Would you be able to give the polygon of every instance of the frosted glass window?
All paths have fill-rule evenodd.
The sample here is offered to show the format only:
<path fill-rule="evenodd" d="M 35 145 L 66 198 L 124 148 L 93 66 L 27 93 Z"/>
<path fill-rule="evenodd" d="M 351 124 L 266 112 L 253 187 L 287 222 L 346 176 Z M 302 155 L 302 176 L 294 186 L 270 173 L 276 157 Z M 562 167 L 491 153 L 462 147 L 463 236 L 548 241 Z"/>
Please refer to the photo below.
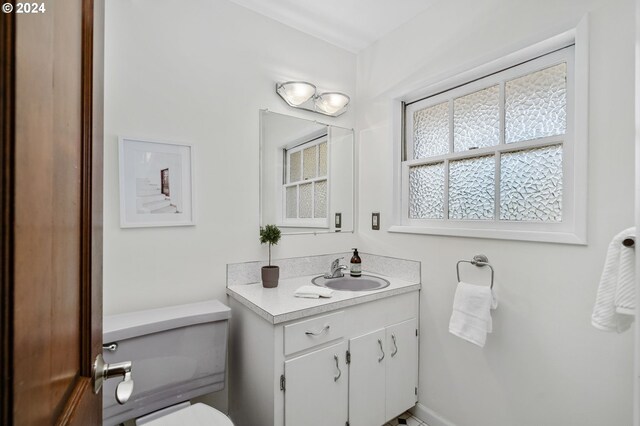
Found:
<path fill-rule="evenodd" d="M 445 154 L 449 152 L 449 104 L 447 102 L 427 108 L 414 112 L 414 137 L 413 158 L 418 159 Z"/>
<path fill-rule="evenodd" d="M 588 114 L 583 104 L 588 97 L 588 79 L 586 61 L 574 47 L 558 45 L 545 55 L 536 46 L 521 52 L 531 57 L 519 57 L 516 64 L 508 56 L 494 64 L 505 64 L 501 70 L 491 63 L 440 82 L 431 81 L 429 87 L 407 96 L 403 106 L 403 115 L 397 118 L 402 125 L 399 150 L 399 164 L 395 171 L 397 185 L 395 197 L 400 205 L 396 206 L 402 214 L 391 232 L 444 235 L 575 244 L 586 244 L 586 222 L 588 178 L 586 171 Z"/>
<path fill-rule="evenodd" d="M 437 163 L 437 164 L 417 166 L 409 168 L 409 217 L 415 219 L 442 219 L 444 215 L 444 163 Z"/>
<path fill-rule="evenodd" d="M 304 149 L 303 154 L 303 179 L 305 180 L 315 178 L 317 175 L 317 145 Z"/>
<path fill-rule="evenodd" d="M 286 187 L 286 218 L 297 218 L 297 186 Z"/>
<path fill-rule="evenodd" d="M 319 171 L 318 176 L 326 176 L 327 174 L 327 163 L 328 165 L 327 156 L 327 144 L 326 142 L 318 145 L 319 153 Z"/>
<path fill-rule="evenodd" d="M 500 139 L 499 87 L 497 85 L 454 99 L 454 152 L 466 151 L 471 149 L 497 145 Z"/>
<path fill-rule="evenodd" d="M 450 162 L 449 167 L 449 218 L 454 219 L 485 220 L 494 218 L 495 202 L 495 157 L 493 155 L 483 157 L 459 160 Z"/>
<path fill-rule="evenodd" d="M 507 82 L 505 86 L 505 143 L 511 143 L 558 135 L 566 133 L 567 100 L 566 96 L 567 66 L 565 62 L 524 76 Z"/>
<path fill-rule="evenodd" d="M 503 154 L 501 158 L 500 175 L 500 220 L 558 222 L 562 220 L 563 172 L 563 150 L 561 145 L 532 149 Z"/>
<path fill-rule="evenodd" d="M 312 218 L 313 209 L 312 206 L 312 183 L 305 184 L 299 185 L 299 199 L 300 197 L 299 206 L 299 218 Z"/>
<path fill-rule="evenodd" d="M 293 153 L 289 156 L 289 182 L 296 182 L 301 180 L 301 153 L 302 152 L 298 151 Z"/>
<path fill-rule="evenodd" d="M 315 205 L 314 218 L 327 218 L 327 180 L 315 182 L 314 187 L 314 201 Z"/>

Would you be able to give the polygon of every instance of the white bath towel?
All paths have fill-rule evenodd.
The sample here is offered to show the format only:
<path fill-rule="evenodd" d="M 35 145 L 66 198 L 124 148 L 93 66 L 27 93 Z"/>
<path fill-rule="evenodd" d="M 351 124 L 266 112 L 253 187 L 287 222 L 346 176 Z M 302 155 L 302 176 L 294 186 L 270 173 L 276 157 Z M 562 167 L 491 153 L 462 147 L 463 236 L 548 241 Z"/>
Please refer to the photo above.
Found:
<path fill-rule="evenodd" d="M 332 297 L 334 290 L 328 288 L 311 285 L 305 285 L 297 289 L 294 293 L 294 297 L 311 298 L 318 298 L 322 297 L 324 298 L 328 298 Z"/>
<path fill-rule="evenodd" d="M 628 329 L 633 321 L 635 312 L 635 255 L 633 247 L 627 247 L 622 244 L 623 240 L 629 237 L 635 237 L 636 232 L 634 227 L 624 230 L 615 236 L 609 246 L 597 294 L 592 316 L 592 323 L 596 328 L 606 331 L 622 332 Z"/>
<path fill-rule="evenodd" d="M 497 299 L 494 292 L 489 287 L 459 282 L 454 296 L 453 309 L 450 321 L 449 328 L 450 333 L 481 347 L 485 345 L 487 333 L 492 332 L 492 320 L 490 311 L 497 308 Z"/>

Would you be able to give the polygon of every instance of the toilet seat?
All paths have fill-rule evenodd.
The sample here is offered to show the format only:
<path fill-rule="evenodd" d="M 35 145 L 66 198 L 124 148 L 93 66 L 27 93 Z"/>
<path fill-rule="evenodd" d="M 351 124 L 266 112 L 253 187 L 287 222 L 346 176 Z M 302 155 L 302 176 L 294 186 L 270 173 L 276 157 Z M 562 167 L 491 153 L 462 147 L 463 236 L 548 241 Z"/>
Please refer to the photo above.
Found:
<path fill-rule="evenodd" d="M 197 403 L 146 423 L 145 426 L 229 426 L 233 426 L 231 420 L 222 413 L 215 409 L 207 405 L 201 403 Z"/>

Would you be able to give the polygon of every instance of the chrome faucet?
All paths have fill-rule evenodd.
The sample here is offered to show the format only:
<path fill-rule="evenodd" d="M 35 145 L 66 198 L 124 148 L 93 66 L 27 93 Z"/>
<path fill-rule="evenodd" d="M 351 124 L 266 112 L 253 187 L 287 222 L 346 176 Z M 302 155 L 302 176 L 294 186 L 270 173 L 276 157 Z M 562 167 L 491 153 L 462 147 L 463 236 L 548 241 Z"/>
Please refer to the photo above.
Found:
<path fill-rule="evenodd" d="M 330 269 L 330 273 L 326 273 L 323 277 L 327 279 L 344 277 L 344 275 L 342 271 L 347 269 L 349 268 L 345 265 L 340 265 L 340 260 L 345 258 L 341 257 L 334 260 L 331 264 Z"/>

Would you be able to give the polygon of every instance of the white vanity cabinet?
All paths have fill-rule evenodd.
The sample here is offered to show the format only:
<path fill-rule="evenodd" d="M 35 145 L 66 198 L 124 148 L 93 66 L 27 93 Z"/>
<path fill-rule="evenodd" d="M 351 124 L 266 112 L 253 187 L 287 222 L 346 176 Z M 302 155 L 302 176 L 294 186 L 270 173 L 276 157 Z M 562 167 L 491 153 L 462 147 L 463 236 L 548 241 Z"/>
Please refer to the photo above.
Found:
<path fill-rule="evenodd" d="M 412 319 L 350 339 L 349 344 L 349 426 L 362 426 L 381 425 L 390 419 L 394 418 L 416 403 L 417 395 L 418 337 L 416 317 Z"/>
<path fill-rule="evenodd" d="M 256 308 L 231 297 L 232 318 L 230 322 L 229 373 L 229 414 L 235 426 L 380 426 L 415 405 L 417 400 L 418 354 L 418 330 L 419 292 L 417 288 L 403 293 L 380 297 L 363 303 L 353 303 L 307 317 L 294 310 L 290 316 L 268 319 L 256 312 Z"/>
<path fill-rule="evenodd" d="M 348 374 L 345 356 L 347 344 L 344 340 L 340 343 L 285 361 L 284 373 L 286 380 L 285 407 L 285 425 L 325 426 L 330 425 L 345 425 L 348 420 Z"/>

